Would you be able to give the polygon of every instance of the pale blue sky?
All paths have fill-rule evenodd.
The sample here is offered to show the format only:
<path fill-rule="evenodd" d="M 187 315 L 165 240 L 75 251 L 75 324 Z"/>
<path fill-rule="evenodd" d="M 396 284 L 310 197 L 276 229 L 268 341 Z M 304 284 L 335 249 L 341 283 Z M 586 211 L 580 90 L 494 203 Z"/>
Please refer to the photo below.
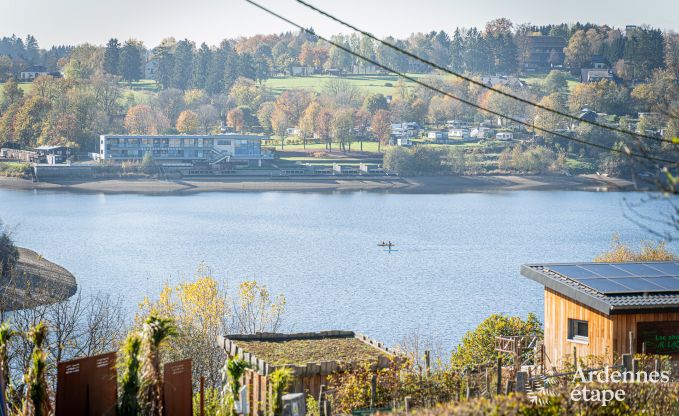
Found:
<path fill-rule="evenodd" d="M 188 38 L 199 43 L 217 44 L 221 39 L 260 33 L 274 33 L 290 30 L 289 26 L 267 15 L 241 0 L 0 0 L 0 35 L 18 34 L 23 37 L 28 33 L 35 35 L 43 48 L 56 44 L 73 44 L 85 42 L 103 44 L 111 37 L 122 39 L 132 37 L 142 40 L 148 46 L 155 46 L 163 37 Z M 417 31 L 450 30 L 457 26 L 482 26 L 486 21 L 501 17 L 508 17 L 516 23 L 530 22 L 536 24 L 583 21 L 589 21 L 623 27 L 627 24 L 648 24 L 665 29 L 679 30 L 679 0 L 519 0 L 309 0 L 314 4 L 380 36 L 391 34 L 401 37 Z M 261 3 L 305 25 L 312 26 L 321 34 L 333 34 L 345 30 L 297 4 L 294 0 L 261 0 Z"/>

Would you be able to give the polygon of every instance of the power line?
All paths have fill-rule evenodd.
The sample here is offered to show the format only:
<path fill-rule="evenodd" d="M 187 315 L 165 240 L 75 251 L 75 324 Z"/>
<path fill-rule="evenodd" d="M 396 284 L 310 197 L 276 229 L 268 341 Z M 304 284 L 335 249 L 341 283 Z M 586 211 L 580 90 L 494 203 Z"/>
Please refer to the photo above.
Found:
<path fill-rule="evenodd" d="M 507 92 L 493 87 L 472 78 L 451 70 L 419 56 L 395 45 L 380 39 L 370 33 L 360 29 L 353 25 L 310 4 L 303 0 L 294 0 L 297 2 L 323 15 L 340 24 L 353 30 L 411 58 L 426 64 L 432 67 L 476 85 L 520 102 L 576 121 L 581 122 L 634 137 L 638 137 L 661 142 L 673 143 L 673 141 L 644 134 L 634 132 L 594 121 L 580 119 L 579 117 L 551 108 Z"/>
<path fill-rule="evenodd" d="M 514 122 L 564 139 L 607 151 L 621 154 L 632 157 L 658 162 L 672 164 L 678 163 L 677 161 L 669 160 L 652 156 L 631 152 L 626 146 L 622 149 L 611 148 L 606 146 L 569 136 L 547 129 L 531 125 L 531 124 L 521 120 L 484 107 L 478 104 L 456 96 L 440 89 L 425 83 L 413 77 L 382 64 L 370 58 L 364 56 L 344 46 L 319 35 L 308 29 L 252 0 L 244 0 L 247 2 L 273 16 L 295 27 L 348 53 L 385 70 L 396 74 L 401 77 L 426 88 L 461 102 L 467 105 Z"/>

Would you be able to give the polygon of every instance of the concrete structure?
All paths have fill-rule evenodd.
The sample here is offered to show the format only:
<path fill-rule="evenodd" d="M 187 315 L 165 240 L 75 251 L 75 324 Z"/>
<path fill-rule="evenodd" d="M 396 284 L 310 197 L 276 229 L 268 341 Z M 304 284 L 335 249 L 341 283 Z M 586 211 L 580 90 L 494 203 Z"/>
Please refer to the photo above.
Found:
<path fill-rule="evenodd" d="M 671 355 L 675 361 L 679 356 L 679 262 L 647 262 L 643 263 L 588 263 L 523 265 L 520 273 L 544 286 L 544 341 L 548 364 L 558 366 L 566 362 L 572 362 L 574 352 L 578 357 L 597 356 L 610 364 L 618 355 L 640 353 Z"/>
<path fill-rule="evenodd" d="M 146 154 L 150 154 L 157 163 L 190 163 L 194 164 L 203 163 L 216 164 L 221 162 L 254 166 L 262 166 L 262 161 L 273 159 L 273 154 L 262 152 L 261 141 L 265 137 L 233 134 L 220 134 L 216 135 L 100 135 L 100 155 L 103 160 L 123 161 L 130 160 L 142 160 Z"/>

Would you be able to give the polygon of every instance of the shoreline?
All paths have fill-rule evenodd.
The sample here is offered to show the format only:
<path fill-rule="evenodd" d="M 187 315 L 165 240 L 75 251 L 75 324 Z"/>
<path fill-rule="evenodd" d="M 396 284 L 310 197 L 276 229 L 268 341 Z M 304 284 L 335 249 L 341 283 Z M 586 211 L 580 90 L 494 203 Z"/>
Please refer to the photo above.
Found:
<path fill-rule="evenodd" d="M 56 180 L 36 182 L 27 179 L 4 177 L 0 177 L 0 189 L 65 191 L 74 192 L 113 194 L 177 195 L 187 195 L 205 192 L 315 192 L 319 193 L 338 192 L 365 192 L 419 194 L 437 194 L 537 190 L 620 191 L 634 191 L 634 184 L 626 180 L 595 175 L 563 176 L 539 175 L 481 175 L 479 176 L 403 177 L 326 177 L 322 178 L 292 177 L 281 179 L 250 177 L 210 178 L 189 178 L 185 180 L 127 179 L 122 178 L 90 180 Z"/>

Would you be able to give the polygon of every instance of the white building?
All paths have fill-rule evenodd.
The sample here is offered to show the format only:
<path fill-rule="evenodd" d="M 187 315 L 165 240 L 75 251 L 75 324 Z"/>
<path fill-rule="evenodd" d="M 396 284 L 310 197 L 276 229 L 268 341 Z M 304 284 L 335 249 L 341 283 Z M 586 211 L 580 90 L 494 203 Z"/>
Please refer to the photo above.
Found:
<path fill-rule="evenodd" d="M 496 140 L 512 140 L 513 138 L 513 133 L 509 132 L 498 132 L 496 135 Z"/>
<path fill-rule="evenodd" d="M 43 75 L 47 75 L 48 73 L 47 69 L 43 66 L 31 66 L 20 72 L 19 81 L 32 81 L 39 76 Z"/>

